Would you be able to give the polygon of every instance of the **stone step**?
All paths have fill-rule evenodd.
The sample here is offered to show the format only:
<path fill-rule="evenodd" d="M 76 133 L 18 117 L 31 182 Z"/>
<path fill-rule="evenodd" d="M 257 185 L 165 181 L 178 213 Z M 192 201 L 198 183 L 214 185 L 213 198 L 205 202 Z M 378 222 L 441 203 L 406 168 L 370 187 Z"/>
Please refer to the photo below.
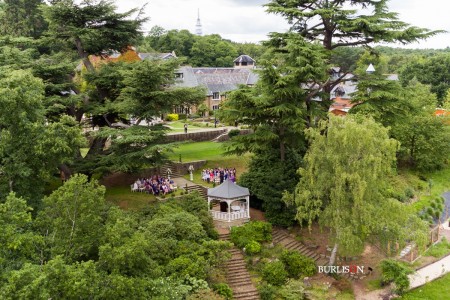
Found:
<path fill-rule="evenodd" d="M 252 281 L 249 276 L 248 278 L 243 278 L 229 279 L 227 278 L 228 283 L 231 288 L 231 289 L 235 290 L 243 288 L 241 287 L 247 285 L 251 286 L 252 285 Z"/>
<path fill-rule="evenodd" d="M 251 285 L 252 283 L 250 278 L 249 276 L 247 277 L 231 278 L 227 278 L 227 280 L 230 286 L 235 287 L 240 287 L 243 285 L 247 285 L 247 284 Z"/>
<path fill-rule="evenodd" d="M 284 248 L 291 250 L 292 249 L 296 246 L 300 245 L 299 244 L 296 240 L 289 240 L 285 245 L 284 243 Z"/>
<path fill-rule="evenodd" d="M 250 281 L 250 274 L 249 276 L 248 272 L 244 272 L 240 271 L 242 272 L 238 272 L 231 275 L 229 274 L 227 274 L 227 279 L 229 279 L 231 281 L 241 280 L 244 279 L 249 279 Z"/>
<path fill-rule="evenodd" d="M 248 274 L 247 270 L 243 265 L 241 268 L 229 269 L 228 268 L 227 276 L 231 278 L 231 277 L 240 275 L 244 274 Z"/>
<path fill-rule="evenodd" d="M 259 294 L 257 290 L 255 289 L 256 290 L 242 292 L 234 294 L 233 293 L 233 298 L 235 299 L 244 300 L 248 300 L 259 299 Z"/>
<path fill-rule="evenodd" d="M 242 266 L 245 268 L 246 266 L 245 262 L 238 262 L 240 263 L 235 263 L 227 264 L 226 266 L 227 268 L 231 268 L 232 269 L 237 267 Z"/>

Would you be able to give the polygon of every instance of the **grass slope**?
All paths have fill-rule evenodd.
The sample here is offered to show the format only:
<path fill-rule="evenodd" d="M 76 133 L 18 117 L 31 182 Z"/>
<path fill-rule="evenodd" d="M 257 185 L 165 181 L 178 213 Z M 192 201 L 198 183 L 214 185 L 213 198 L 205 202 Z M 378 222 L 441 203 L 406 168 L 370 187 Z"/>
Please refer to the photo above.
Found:
<path fill-rule="evenodd" d="M 126 210 L 139 210 L 156 201 L 156 197 L 150 194 L 137 192 L 131 192 L 130 187 L 122 187 L 118 186 L 120 187 L 115 187 L 107 188 L 105 197 L 107 201 L 116 205 Z"/>
<path fill-rule="evenodd" d="M 407 293 L 400 298 L 402 300 L 450 300 L 450 273 L 441 278 L 427 284 L 414 290 Z"/>

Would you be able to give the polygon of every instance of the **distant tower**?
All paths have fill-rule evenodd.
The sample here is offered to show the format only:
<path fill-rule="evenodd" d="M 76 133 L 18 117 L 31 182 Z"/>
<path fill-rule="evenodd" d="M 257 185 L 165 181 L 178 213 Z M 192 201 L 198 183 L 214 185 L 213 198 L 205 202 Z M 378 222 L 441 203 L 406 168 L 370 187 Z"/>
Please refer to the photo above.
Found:
<path fill-rule="evenodd" d="M 196 35 L 201 36 L 202 36 L 202 27 L 200 19 L 199 10 L 198 8 L 198 16 L 196 25 L 196 29 L 195 31 Z"/>

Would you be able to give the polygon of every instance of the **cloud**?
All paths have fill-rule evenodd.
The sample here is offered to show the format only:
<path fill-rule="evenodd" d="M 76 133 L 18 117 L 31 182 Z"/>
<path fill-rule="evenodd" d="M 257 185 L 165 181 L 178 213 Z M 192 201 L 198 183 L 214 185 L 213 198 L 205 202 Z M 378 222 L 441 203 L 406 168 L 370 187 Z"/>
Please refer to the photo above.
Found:
<path fill-rule="evenodd" d="M 271 2 L 269 0 L 150 0 L 117 0 L 116 3 L 121 12 L 136 7 L 141 7 L 148 1 L 145 11 L 150 20 L 145 26 L 146 31 L 156 24 L 166 29 L 186 29 L 194 33 L 197 16 L 197 9 L 200 9 L 200 15 L 204 34 L 211 34 L 216 33 L 227 38 L 242 41 L 242 40 L 258 42 L 270 32 L 285 32 L 289 27 L 282 17 L 266 13 L 262 5 Z M 450 7 L 450 0 L 427 0 L 425 5 L 423 0 L 392 0 L 388 2 L 390 10 L 399 12 L 399 19 L 415 26 L 433 29 L 441 29 L 450 31 L 450 25 L 448 14 Z M 450 39 L 448 34 L 442 34 L 418 44 L 412 44 L 407 47 L 434 48 L 444 48 L 450 46 Z"/>

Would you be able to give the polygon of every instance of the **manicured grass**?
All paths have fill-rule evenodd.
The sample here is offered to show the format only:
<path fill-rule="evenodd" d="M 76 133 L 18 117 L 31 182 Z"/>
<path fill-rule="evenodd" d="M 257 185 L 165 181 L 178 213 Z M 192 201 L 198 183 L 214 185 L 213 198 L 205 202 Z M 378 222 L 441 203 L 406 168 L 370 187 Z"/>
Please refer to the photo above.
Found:
<path fill-rule="evenodd" d="M 227 168 L 236 168 L 237 175 L 238 177 L 247 170 L 248 163 L 250 160 L 251 155 L 249 154 L 237 156 L 238 155 L 224 156 L 225 150 L 222 142 L 221 143 L 206 141 L 208 142 L 196 142 L 181 144 L 176 148 L 175 147 L 174 152 L 169 154 L 170 159 L 178 162 L 181 153 L 182 162 L 186 162 L 202 160 L 207 160 L 206 164 L 202 169 L 207 168 L 214 168 L 218 167 Z M 201 169 L 197 169 L 193 172 L 194 178 L 193 182 L 199 184 L 211 187 L 214 185 L 212 183 L 208 185 L 208 184 L 201 179 Z M 190 175 L 185 175 L 184 178 L 190 180 Z"/>
<path fill-rule="evenodd" d="M 450 244 L 444 237 L 443 240 L 440 242 L 432 246 L 426 251 L 424 255 L 427 256 L 432 256 L 438 258 L 444 257 L 446 255 L 450 253 Z"/>
<path fill-rule="evenodd" d="M 184 132 L 184 126 L 185 122 L 184 120 L 182 121 L 176 121 L 168 123 L 166 124 L 172 129 L 168 132 Z M 188 127 L 188 132 L 190 132 L 192 130 L 196 130 L 205 128 L 199 125 L 198 126 L 194 123 L 193 122 L 189 122 Z"/>
<path fill-rule="evenodd" d="M 431 282 L 423 286 L 413 290 L 404 295 L 399 299 L 406 300 L 423 300 L 446 299 L 450 299 L 450 273 L 441 278 Z"/>
<path fill-rule="evenodd" d="M 413 204 L 413 208 L 418 212 L 431 204 L 431 201 L 437 197 L 439 197 L 445 192 L 450 190 L 450 166 L 448 166 L 444 169 L 433 173 L 423 174 L 424 177 L 432 180 L 431 196 L 427 190 L 426 194 L 420 196 L 420 200 Z"/>
<path fill-rule="evenodd" d="M 248 163 L 250 160 L 250 155 L 246 155 L 238 156 L 234 155 L 232 156 L 222 156 L 221 158 L 217 159 L 208 160 L 205 166 L 201 169 L 196 170 L 193 172 L 194 178 L 193 182 L 207 187 L 213 187 L 213 183 L 209 184 L 201 179 L 201 172 L 203 169 L 216 168 L 216 167 L 223 168 L 236 168 L 237 177 L 239 180 L 239 176 L 247 170 Z M 184 176 L 185 179 L 190 180 L 190 174 Z"/>
<path fill-rule="evenodd" d="M 182 162 L 186 162 L 202 160 L 214 160 L 218 159 L 223 158 L 225 149 L 223 148 L 223 144 L 221 143 L 207 141 L 205 142 L 196 142 L 181 144 L 176 148 L 175 147 L 174 152 L 169 154 L 169 159 L 175 161 L 179 161 L 179 157 L 181 153 Z"/>
<path fill-rule="evenodd" d="M 107 188 L 106 193 L 106 200 L 126 210 L 139 210 L 143 208 L 156 201 L 156 197 L 150 194 L 137 192 L 131 192 L 129 187 L 113 187 L 111 188 Z"/>

